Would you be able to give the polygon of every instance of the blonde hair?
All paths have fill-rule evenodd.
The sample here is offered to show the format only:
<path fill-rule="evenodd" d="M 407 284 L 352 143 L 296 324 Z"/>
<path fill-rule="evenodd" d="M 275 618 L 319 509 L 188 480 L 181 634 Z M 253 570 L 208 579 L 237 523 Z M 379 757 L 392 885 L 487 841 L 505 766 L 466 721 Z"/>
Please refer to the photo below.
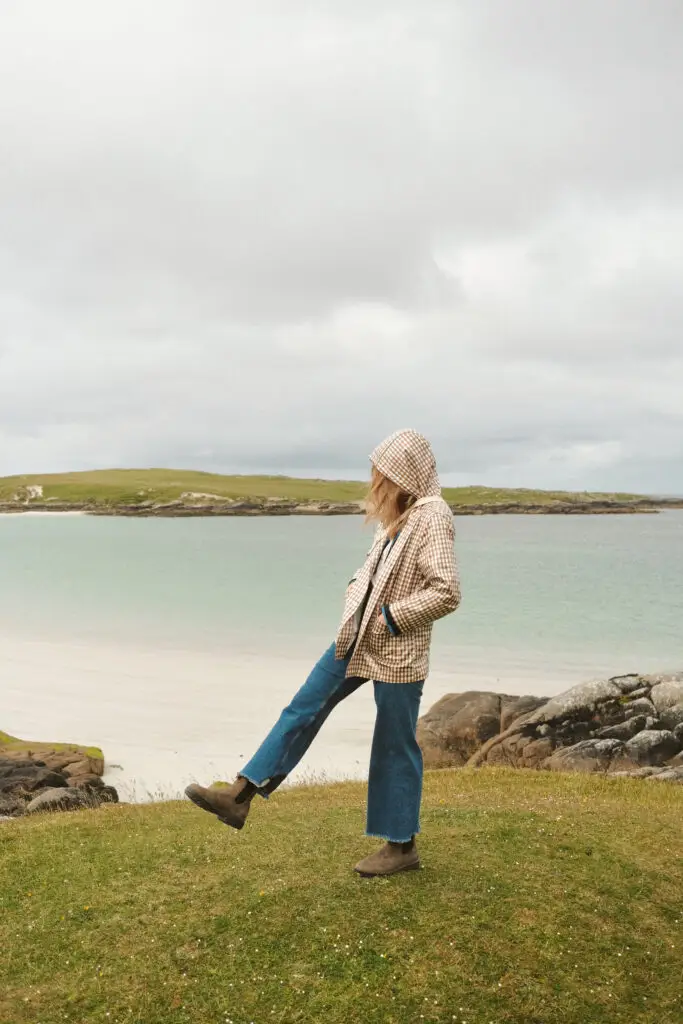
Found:
<path fill-rule="evenodd" d="M 415 498 L 383 474 L 373 464 L 370 485 L 366 498 L 366 522 L 374 521 L 382 525 L 387 531 L 388 537 L 395 537 L 407 512 L 414 502 Z"/>

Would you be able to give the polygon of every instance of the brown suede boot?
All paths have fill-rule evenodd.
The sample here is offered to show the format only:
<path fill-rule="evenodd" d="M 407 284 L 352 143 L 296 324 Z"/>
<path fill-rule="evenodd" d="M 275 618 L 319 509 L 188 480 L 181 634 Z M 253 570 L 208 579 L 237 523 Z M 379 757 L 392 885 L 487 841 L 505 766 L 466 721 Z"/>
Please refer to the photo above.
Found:
<path fill-rule="evenodd" d="M 354 870 L 363 877 L 385 876 L 408 870 L 418 870 L 420 866 L 420 860 L 414 838 L 411 842 L 401 843 L 389 842 L 377 852 L 363 859 L 355 866 Z"/>
<path fill-rule="evenodd" d="M 208 789 L 195 784 L 188 786 L 185 791 L 185 795 L 196 805 L 202 809 L 217 816 L 220 821 L 236 829 L 242 829 L 248 815 L 251 801 L 257 789 L 252 783 L 239 776 L 230 787 L 213 787 Z"/>

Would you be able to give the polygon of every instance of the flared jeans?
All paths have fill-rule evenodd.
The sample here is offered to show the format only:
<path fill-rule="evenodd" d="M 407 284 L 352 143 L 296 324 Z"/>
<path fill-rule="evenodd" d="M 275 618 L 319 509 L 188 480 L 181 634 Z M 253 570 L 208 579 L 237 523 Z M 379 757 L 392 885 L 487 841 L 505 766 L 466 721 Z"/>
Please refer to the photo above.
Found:
<path fill-rule="evenodd" d="M 400 684 L 375 681 L 373 685 L 377 712 L 371 751 L 368 787 L 367 834 L 395 842 L 407 842 L 420 831 L 419 816 L 422 791 L 423 767 L 422 755 L 416 739 L 416 732 L 423 682 Z M 275 790 L 298 764 L 334 707 L 369 680 L 346 676 L 349 659 L 336 660 L 334 643 L 323 655 L 254 755 L 239 774 L 253 783 L 265 796 Z"/>

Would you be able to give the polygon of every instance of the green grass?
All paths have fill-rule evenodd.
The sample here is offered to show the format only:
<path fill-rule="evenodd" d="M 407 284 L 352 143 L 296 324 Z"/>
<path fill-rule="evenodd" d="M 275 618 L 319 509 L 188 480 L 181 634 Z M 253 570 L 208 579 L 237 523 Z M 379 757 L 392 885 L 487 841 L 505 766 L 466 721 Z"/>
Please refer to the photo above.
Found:
<path fill-rule="evenodd" d="M 30 752 L 38 752 L 42 750 L 49 750 L 59 752 L 76 752 L 88 757 L 104 761 L 103 751 L 97 747 L 87 747 L 66 743 L 53 743 L 42 741 L 27 741 L 18 739 L 0 730 L 0 751 L 4 749 Z"/>
<path fill-rule="evenodd" d="M 683 789 L 664 784 L 545 773 L 484 770 L 427 773 L 423 818 L 423 871 L 383 880 L 360 880 L 349 869 L 375 843 L 362 837 L 365 789 L 360 783 L 295 789 L 258 804 L 244 832 L 235 833 L 190 805 L 106 806 L 95 812 L 27 819 L 0 825 L 0 1016 L 2 1024 L 250 1024 L 423 1024 L 679 1024 L 683 1019 L 683 860 Z"/>
<path fill-rule="evenodd" d="M 60 474 L 41 474 L 0 478 L 0 501 L 11 501 L 14 495 L 29 486 L 42 485 L 44 498 L 75 503 L 96 502 L 106 506 L 147 501 L 166 502 L 179 499 L 184 492 L 207 493 L 229 499 L 254 499 L 277 498 L 308 501 L 354 502 L 363 499 L 367 486 L 362 482 L 288 478 L 279 476 L 226 476 L 195 471 L 156 469 L 129 469 Z M 463 488 L 446 488 L 443 494 L 450 503 L 466 505 L 478 504 L 489 505 L 516 503 L 545 505 L 568 501 L 583 503 L 607 498 L 626 502 L 638 499 L 636 495 L 618 494 L 579 493 L 520 489 L 501 489 L 471 486 Z"/>

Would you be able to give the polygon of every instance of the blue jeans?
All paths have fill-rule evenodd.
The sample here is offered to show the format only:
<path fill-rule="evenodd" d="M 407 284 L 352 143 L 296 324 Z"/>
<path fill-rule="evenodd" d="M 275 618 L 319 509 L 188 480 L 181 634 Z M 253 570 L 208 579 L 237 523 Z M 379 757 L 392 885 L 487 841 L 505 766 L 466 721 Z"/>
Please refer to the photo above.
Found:
<path fill-rule="evenodd" d="M 415 736 L 423 683 L 398 684 L 374 682 L 374 692 L 377 714 L 372 745 L 368 785 L 367 834 L 395 842 L 407 842 L 420 831 L 419 816 L 422 790 L 423 760 Z M 367 681 L 361 678 L 345 678 L 349 659 L 336 660 L 334 643 L 325 653 L 252 758 L 239 774 L 267 793 L 272 792 L 299 763 L 333 708 Z"/>

